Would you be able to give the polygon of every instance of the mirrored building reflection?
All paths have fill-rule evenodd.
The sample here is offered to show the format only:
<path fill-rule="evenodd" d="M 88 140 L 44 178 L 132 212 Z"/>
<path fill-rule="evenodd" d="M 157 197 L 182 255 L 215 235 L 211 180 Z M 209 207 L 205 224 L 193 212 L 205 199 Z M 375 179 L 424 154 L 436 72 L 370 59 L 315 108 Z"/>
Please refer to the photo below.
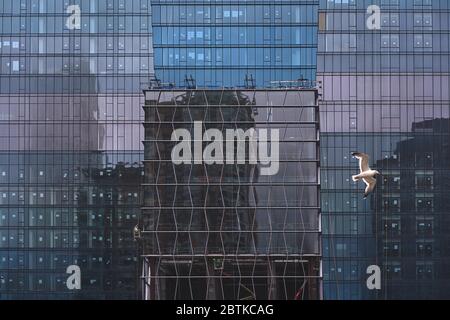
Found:
<path fill-rule="evenodd" d="M 148 1 L 78 1 L 81 17 L 80 29 L 69 30 L 66 25 L 69 14 L 65 11 L 70 3 L 66 1 L 19 1 L 1 0 L 0 7 L 2 14 L 0 30 L 0 251 L 0 299 L 128 299 L 137 297 L 137 253 L 132 231 L 138 220 L 140 211 L 140 179 L 143 175 L 141 162 L 143 155 L 141 143 L 143 136 L 141 83 L 147 81 L 151 72 L 150 13 Z M 81 290 L 69 290 L 65 282 L 69 276 L 66 272 L 69 265 L 78 265 L 81 269 Z"/>
<path fill-rule="evenodd" d="M 143 185 L 142 238 L 143 244 L 143 294 L 146 299 L 320 299 L 320 226 L 318 165 L 318 98 L 316 89 L 241 90 L 229 89 L 206 90 L 202 89 L 153 89 L 145 91 L 145 181 Z M 264 129 L 279 131 L 279 158 L 274 160 L 280 167 L 274 175 L 262 175 L 264 163 L 251 163 L 251 139 L 235 140 L 222 153 L 222 159 L 231 150 L 234 155 L 232 163 L 222 162 L 194 164 L 192 160 L 179 164 L 174 163 L 172 152 L 178 141 L 172 140 L 173 130 L 184 129 L 191 135 L 187 143 L 193 151 L 197 140 L 195 125 L 200 120 L 202 124 L 201 136 L 209 129 L 215 129 L 225 137 L 228 130 L 245 132 Z M 237 156 L 241 142 L 247 158 L 239 162 Z M 208 142 L 203 140 L 202 150 L 207 148 Z M 222 142 L 224 148 L 230 140 Z"/>
<path fill-rule="evenodd" d="M 373 207 L 380 208 L 377 218 L 377 228 L 380 232 L 377 249 L 385 274 L 383 296 L 396 299 L 427 299 L 431 297 L 438 299 L 447 299 L 450 286 L 450 279 L 448 269 L 450 258 L 448 247 L 449 240 L 448 193 L 450 173 L 448 166 L 450 155 L 449 145 L 450 129 L 450 118 L 441 118 L 437 118 L 413 123 L 411 132 L 398 142 L 391 157 L 378 160 L 377 165 L 384 173 Z"/>
<path fill-rule="evenodd" d="M 446 158 L 447 122 L 450 111 L 449 81 L 448 16 L 449 2 L 430 0 L 398 1 L 328 1 L 322 0 L 319 8 L 318 78 L 323 84 L 323 101 L 321 105 L 321 141 L 324 289 L 324 299 L 398 299 L 449 298 L 446 245 L 445 223 L 446 205 L 440 205 L 441 194 L 449 193 L 445 183 L 430 187 L 438 175 L 444 177 L 447 173 L 442 161 Z M 357 161 L 350 156 L 353 150 L 370 154 L 370 165 L 385 175 L 379 179 L 376 192 L 365 201 L 361 198 L 364 184 L 351 182 L 351 176 L 359 171 Z M 369 290 L 366 285 L 367 266 L 378 264 L 382 271 L 382 290 Z M 372 31 L 367 28 L 368 5 L 379 5 L 381 29 Z"/>

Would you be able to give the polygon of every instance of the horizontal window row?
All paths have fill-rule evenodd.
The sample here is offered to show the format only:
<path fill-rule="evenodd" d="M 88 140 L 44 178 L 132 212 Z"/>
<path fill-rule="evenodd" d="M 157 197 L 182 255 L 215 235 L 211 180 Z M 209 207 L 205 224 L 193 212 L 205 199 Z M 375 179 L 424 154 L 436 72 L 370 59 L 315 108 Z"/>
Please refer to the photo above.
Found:
<path fill-rule="evenodd" d="M 424 8 L 436 8 L 436 6 L 443 9 L 450 8 L 447 3 L 437 4 L 430 0 L 416 0 L 403 2 L 399 0 L 381 0 L 376 2 L 384 9 L 406 8 L 410 9 L 415 8 L 415 9 Z M 367 2 L 363 1 L 351 0 L 327 0 L 327 8 L 334 9 L 366 9 Z"/>
<path fill-rule="evenodd" d="M 152 11 L 154 24 L 165 23 L 171 24 L 176 23 L 259 23 L 269 23 L 273 22 L 294 23 L 314 23 L 316 20 L 317 5 L 310 5 L 306 3 L 301 5 L 297 4 L 293 5 L 279 3 L 270 5 L 260 4 L 256 5 L 252 4 L 244 5 L 229 5 L 215 4 L 202 6 L 200 5 L 153 5 Z"/>
<path fill-rule="evenodd" d="M 81 11 L 80 16 L 80 29 L 76 31 L 83 33 L 126 33 L 151 34 L 151 19 L 150 15 L 133 16 L 127 15 L 112 16 L 107 15 L 98 17 L 86 16 L 85 17 Z M 60 34 L 74 32 L 67 27 L 67 21 L 70 16 L 69 14 L 62 16 L 46 16 L 42 14 L 38 16 L 30 16 L 14 17 L 2 16 L 2 22 L 0 25 L 0 34 L 13 34 L 17 33 L 38 34 Z"/>
<path fill-rule="evenodd" d="M 5 0 L 0 0 L 0 7 L 5 14 L 14 14 L 14 15 L 26 13 L 33 13 L 40 14 L 44 13 L 53 14 L 66 14 L 67 8 L 71 5 L 69 2 L 28 0 L 13 1 Z M 110 13 L 114 10 L 118 10 L 122 13 L 127 13 L 147 11 L 150 7 L 150 0 L 120 0 L 116 1 L 112 0 L 100 1 L 93 0 L 95 1 L 79 1 L 78 4 L 82 12 L 91 13 Z"/>
<path fill-rule="evenodd" d="M 211 48 L 155 48 L 154 54 L 156 66 L 168 67 L 173 66 L 193 66 L 197 67 L 208 66 L 225 66 L 234 67 L 236 64 L 246 66 L 246 68 L 253 66 L 273 65 L 288 66 L 314 66 L 316 63 L 316 48 L 309 48 Z"/>
<path fill-rule="evenodd" d="M 319 253 L 318 240 L 318 233 L 287 232 L 281 233 L 259 232 L 212 232 L 208 234 L 191 232 L 192 233 L 181 233 L 173 232 L 163 233 L 155 232 L 148 235 L 148 243 L 152 244 L 148 250 L 153 254 L 171 255 L 184 254 L 203 254 L 207 253 L 212 254 L 282 254 L 305 254 L 316 255 Z"/>
<path fill-rule="evenodd" d="M 45 54 L 52 55 L 56 54 L 65 55 L 69 54 L 76 55 L 88 55 L 112 53 L 113 51 L 117 56 L 131 54 L 148 55 L 151 51 L 150 49 L 152 41 L 150 35 L 142 36 L 135 36 L 123 37 L 117 35 L 109 37 L 102 36 L 94 37 L 86 35 L 72 38 L 60 36 L 36 37 L 31 36 L 23 37 L 14 36 L 8 37 L 4 36 L 0 38 L 0 53 L 5 54 L 9 54 L 32 55 L 37 57 Z"/>
<path fill-rule="evenodd" d="M 22 191 L 0 192 L 0 205 L 12 205 L 16 204 L 25 205 L 58 205 L 60 204 L 84 206 L 95 205 L 134 205 L 139 203 L 139 196 L 137 192 L 126 192 L 116 195 L 111 192 L 85 191 L 72 191 L 52 190 L 46 189 L 39 192 L 35 192 L 31 191 L 27 192 Z"/>
<path fill-rule="evenodd" d="M 359 39 L 356 34 L 328 34 L 324 35 L 319 35 L 319 39 L 318 52 L 363 52 L 365 53 L 377 51 L 385 51 L 385 49 L 390 49 L 403 52 L 412 52 L 420 49 L 425 50 L 433 50 L 433 42 L 440 44 L 434 48 L 439 52 L 448 51 L 449 49 L 449 41 L 450 37 L 430 34 L 416 34 L 404 36 L 397 34 L 381 34 L 381 36 L 371 37 L 371 39 L 364 38 Z"/>
<path fill-rule="evenodd" d="M 450 109 L 437 101 L 450 99 L 448 87 L 450 78 L 446 76 L 437 76 L 427 75 L 417 72 L 411 75 L 399 75 L 397 71 L 390 70 L 388 75 L 374 75 L 374 70 L 380 70 L 381 63 L 379 59 L 373 60 L 374 56 L 358 59 L 358 74 L 363 74 L 367 71 L 366 75 L 349 75 L 333 74 L 321 75 L 320 79 L 323 83 L 324 93 L 323 91 L 324 101 L 322 109 L 325 114 L 335 114 L 340 116 L 340 112 L 332 110 L 340 105 L 337 101 L 344 101 L 347 105 L 349 100 L 358 102 L 358 111 L 363 109 L 365 113 L 371 112 L 370 120 L 375 124 L 366 124 L 370 128 L 382 125 L 381 119 L 400 118 L 396 110 L 401 110 L 401 123 L 407 123 L 414 119 L 417 123 L 423 121 L 421 127 L 427 123 L 432 128 L 434 123 L 438 124 L 445 122 L 439 120 L 427 122 L 422 120 L 432 120 L 439 117 L 448 118 L 447 114 Z M 406 63 L 417 63 L 419 67 L 424 65 L 426 56 L 403 58 L 400 66 L 406 66 Z M 394 105 L 393 114 L 381 114 L 381 109 L 388 110 L 390 105 Z M 366 67 L 362 64 L 369 61 L 378 63 L 373 67 Z M 328 90 L 339 83 L 338 90 Z M 357 115 L 360 120 L 366 121 L 366 117 Z M 420 124 L 416 124 L 405 130 L 410 130 Z M 379 100 L 383 101 L 384 107 L 379 106 Z M 429 62 L 432 68 L 433 59 Z M 371 108 L 377 112 L 372 114 Z M 436 62 L 445 60 L 436 59 Z M 441 67 L 446 68 L 445 64 Z"/>
<path fill-rule="evenodd" d="M 21 231 L 17 232 L 0 230 L 0 248 L 49 248 L 92 248 L 108 246 L 112 246 L 113 240 L 117 241 L 117 245 L 122 245 L 129 248 L 133 246 L 133 239 L 130 231 L 124 231 L 118 232 L 114 235 L 111 233 L 104 233 L 100 231 L 81 231 L 72 233 L 49 230 L 30 230 L 26 232 Z"/>
<path fill-rule="evenodd" d="M 166 185 L 158 187 L 149 186 L 145 186 L 144 191 L 144 198 L 145 206 L 154 207 L 221 207 L 225 208 L 230 207 L 283 207 L 314 207 L 318 205 L 318 186 L 258 186 L 243 188 L 237 192 L 238 182 L 237 185 L 228 187 L 208 188 L 205 186 L 172 186 Z M 217 194 L 221 189 L 222 193 Z"/>
<path fill-rule="evenodd" d="M 417 10 L 418 11 L 404 11 L 385 13 L 381 10 L 380 21 L 380 30 L 384 31 L 389 30 L 429 30 L 442 31 L 449 30 L 450 25 L 448 24 L 447 13 L 435 10 L 434 12 L 425 12 Z M 357 12 L 353 11 L 331 12 L 319 12 L 319 21 L 320 31 L 361 30 L 367 30 L 367 20 L 369 16 L 365 10 Z"/>
<path fill-rule="evenodd" d="M 153 27 L 153 36 L 154 46 L 156 47 L 174 44 L 179 45 L 186 45 L 195 44 L 200 45 L 205 44 L 226 45 L 230 44 L 249 45 L 275 44 L 292 45 L 315 45 L 317 40 L 314 35 L 317 33 L 317 27 L 238 27 L 216 26 L 218 27 Z"/>
<path fill-rule="evenodd" d="M 60 57 L 24 58 L 4 58 L 0 59 L 0 74 L 13 74 L 42 75 L 65 74 L 69 75 L 74 73 L 77 74 L 84 74 L 94 80 L 96 74 L 131 73 L 139 74 L 144 73 L 148 74 L 152 71 L 151 58 L 147 57 L 129 57 L 103 58 L 99 57 L 95 58 L 66 58 Z"/>

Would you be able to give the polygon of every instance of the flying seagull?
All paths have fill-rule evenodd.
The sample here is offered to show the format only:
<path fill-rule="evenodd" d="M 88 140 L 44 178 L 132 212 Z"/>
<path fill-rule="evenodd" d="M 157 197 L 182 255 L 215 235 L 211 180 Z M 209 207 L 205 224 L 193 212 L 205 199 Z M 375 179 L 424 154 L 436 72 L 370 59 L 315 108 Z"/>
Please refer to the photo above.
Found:
<path fill-rule="evenodd" d="M 374 189 L 377 183 L 376 176 L 381 175 L 378 171 L 372 170 L 369 166 L 369 157 L 366 153 L 354 152 L 351 154 L 359 160 L 360 174 L 351 176 L 353 181 L 358 181 L 362 179 L 366 185 L 364 196 L 365 200 L 368 196 Z"/>

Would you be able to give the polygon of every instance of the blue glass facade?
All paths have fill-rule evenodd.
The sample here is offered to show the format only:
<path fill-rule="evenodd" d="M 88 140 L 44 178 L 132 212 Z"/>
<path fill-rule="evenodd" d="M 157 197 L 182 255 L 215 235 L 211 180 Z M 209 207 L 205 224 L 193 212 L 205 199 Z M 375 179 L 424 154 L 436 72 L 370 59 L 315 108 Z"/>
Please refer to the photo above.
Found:
<path fill-rule="evenodd" d="M 313 250 L 317 257 L 323 254 L 323 298 L 332 299 L 450 298 L 448 195 L 450 119 L 450 2 L 445 0 L 189 0 L 0 0 L 0 299 L 105 299 L 136 299 L 138 279 L 137 248 L 130 231 L 140 222 L 142 179 L 144 175 L 144 116 L 142 91 L 153 77 L 180 88 L 191 75 L 199 88 L 244 86 L 246 77 L 253 77 L 257 89 L 275 85 L 273 81 L 308 79 L 322 81 L 320 130 L 321 204 L 312 209 L 322 213 L 323 250 Z M 353 183 L 350 176 L 359 170 L 351 151 L 367 152 L 371 157 L 370 165 L 383 173 L 374 194 L 362 201 L 362 184 Z M 248 267 L 246 279 L 240 284 L 256 286 L 252 296 L 270 297 L 278 287 L 278 297 L 321 296 L 316 287 L 310 295 L 303 293 L 295 279 L 291 286 L 252 282 L 253 269 Z M 262 232 L 284 232 L 287 223 L 298 211 L 265 210 L 271 225 Z M 82 273 L 82 290 L 68 290 L 66 268 L 70 265 L 80 265 Z M 382 269 L 382 290 L 368 290 L 366 268 L 375 264 Z M 80 6 L 80 29 L 69 30 L 66 25 L 69 5 Z M 380 30 L 369 30 L 367 8 L 372 4 L 380 7 Z M 284 111 L 285 101 L 265 97 L 255 101 L 261 110 L 274 105 Z M 248 298 L 248 292 L 230 289 L 228 297 Z M 191 106 L 219 109 L 221 105 L 202 101 Z M 213 259 L 204 265 L 220 271 L 222 261 Z M 166 297 L 190 296 L 176 292 L 175 287 L 164 292 Z M 258 264 L 258 274 L 266 276 L 268 263 Z M 270 201 L 284 201 L 281 188 Z M 157 213 L 171 221 L 171 210 Z M 287 218 L 280 223 L 278 213 Z M 191 245 L 186 250 L 201 248 Z"/>
<path fill-rule="evenodd" d="M 449 47 L 450 33 L 448 1 L 416 0 L 412 1 L 392 0 L 370 1 L 330 1 L 322 0 L 319 11 L 318 78 L 323 84 L 323 101 L 321 107 L 321 141 L 324 299 L 411 299 L 448 298 L 450 290 L 447 220 L 448 206 L 444 199 L 449 190 L 442 180 L 450 173 L 444 163 L 448 157 L 449 85 Z M 367 200 L 362 199 L 363 184 L 351 182 L 351 175 L 358 172 L 357 160 L 351 157 L 352 150 L 370 154 L 370 165 L 383 173 L 374 194 Z M 369 290 L 366 285 L 366 267 L 376 264 L 381 268 L 382 290 Z M 370 30 L 367 26 L 367 9 L 372 4 L 380 7 L 380 30 Z"/>
<path fill-rule="evenodd" d="M 246 75 L 253 76 L 257 87 L 267 87 L 271 81 L 306 79 L 314 81 L 316 74 L 317 32 L 317 14 L 318 0 L 249 1 L 191 1 L 153 0 L 152 5 L 152 21 L 156 76 L 164 83 L 172 83 L 178 86 L 184 86 L 184 78 L 192 76 L 199 87 L 219 86 L 232 87 L 244 85 Z"/>
<path fill-rule="evenodd" d="M 76 0 L 72 1 L 44 0 L 1 0 L 0 5 L 0 79 L 1 145 L 0 264 L 0 298 L 61 299 L 84 298 L 136 298 L 136 247 L 132 240 L 131 230 L 138 221 L 140 206 L 140 180 L 142 176 L 143 102 L 141 91 L 154 73 L 153 63 L 157 65 L 157 76 L 164 81 L 183 85 L 184 75 L 192 75 L 200 86 L 236 86 L 244 84 L 245 75 L 252 75 L 259 87 L 274 80 L 315 79 L 317 1 L 236 1 L 218 2 L 202 1 L 186 2 L 135 0 Z M 81 266 L 82 291 L 70 291 L 66 286 L 66 268 L 73 264 Z M 66 10 L 72 4 L 80 7 L 80 29 L 70 30 L 65 26 L 71 13 Z"/>

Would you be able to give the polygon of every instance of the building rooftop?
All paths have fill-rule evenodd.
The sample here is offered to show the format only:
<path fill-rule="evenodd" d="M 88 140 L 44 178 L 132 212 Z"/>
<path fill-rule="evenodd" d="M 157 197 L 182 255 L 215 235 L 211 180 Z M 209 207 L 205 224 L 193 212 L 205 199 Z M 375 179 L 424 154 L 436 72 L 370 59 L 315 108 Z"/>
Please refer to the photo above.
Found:
<path fill-rule="evenodd" d="M 196 86 L 194 79 L 188 79 L 186 83 L 182 86 L 171 83 L 163 83 L 158 80 L 151 80 L 148 84 L 144 85 L 143 91 L 156 90 L 238 90 L 266 90 L 287 89 L 308 90 L 315 89 L 319 89 L 321 85 L 321 82 L 313 80 L 303 80 L 275 81 L 271 81 L 269 86 L 263 87 L 257 87 L 253 85 L 248 85 L 228 87 L 222 86 Z"/>

